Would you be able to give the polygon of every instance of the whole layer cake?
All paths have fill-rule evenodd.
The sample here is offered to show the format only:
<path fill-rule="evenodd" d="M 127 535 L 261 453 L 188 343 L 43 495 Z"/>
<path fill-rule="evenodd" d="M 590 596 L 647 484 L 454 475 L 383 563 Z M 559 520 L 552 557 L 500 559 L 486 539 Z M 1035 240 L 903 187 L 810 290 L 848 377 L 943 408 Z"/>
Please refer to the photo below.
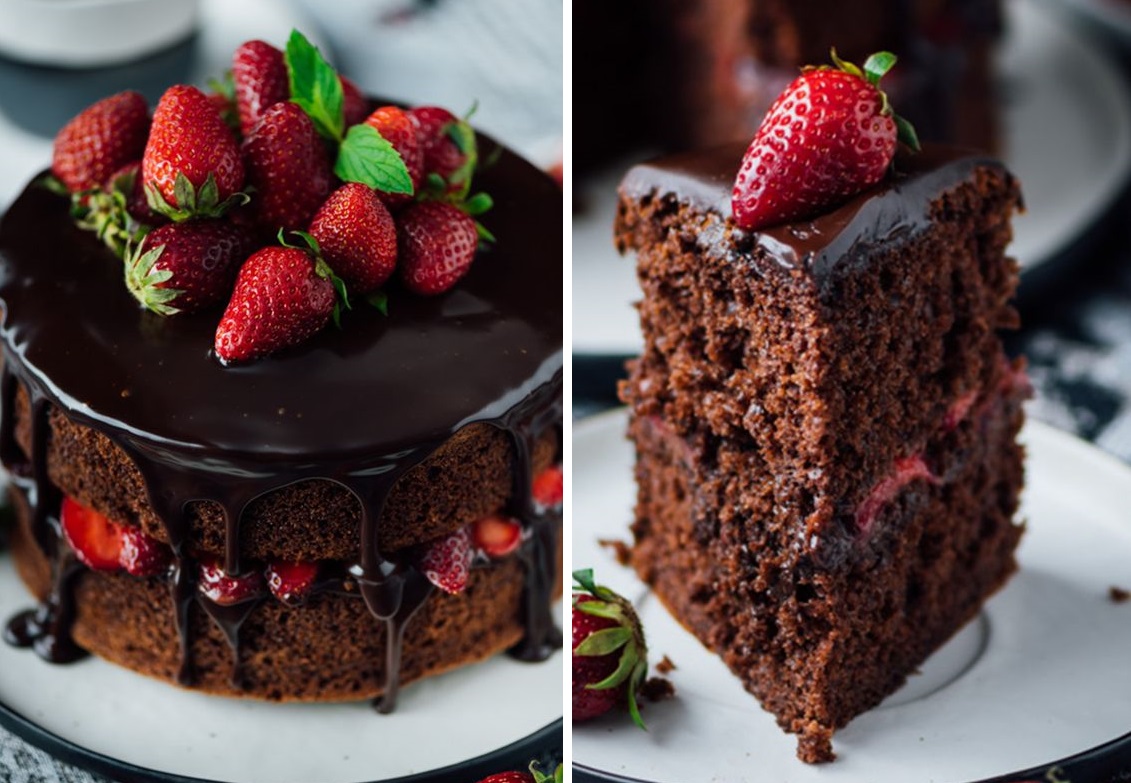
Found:
<path fill-rule="evenodd" d="M 997 148 L 992 51 L 1001 31 L 1000 7 L 996 0 L 876 0 L 864 3 L 817 0 L 797 4 L 782 0 L 702 0 L 692 3 L 664 0 L 660 2 L 578 3 L 573 13 L 580 35 L 577 46 L 592 56 L 578 58 L 578 95 L 596 115 L 619 118 L 618 123 L 580 123 L 576 145 L 581 162 L 607 159 L 609 153 L 645 143 L 676 152 L 750 138 L 773 100 L 802 67 L 826 61 L 832 46 L 847 60 L 861 62 L 871 53 L 884 49 L 896 52 L 902 62 L 887 84 L 893 99 L 924 139 L 989 150 Z"/>
<path fill-rule="evenodd" d="M 495 197 L 489 223 L 497 239 L 453 289 L 436 296 L 416 296 L 394 280 L 387 285 L 387 313 L 361 306 L 301 344 L 249 363 L 225 366 L 211 356 L 218 310 L 162 316 L 141 309 L 123 284 L 123 263 L 90 232 L 75 226 L 68 199 L 33 182 L 0 220 L 0 298 L 3 365 L 0 455 L 10 474 L 18 520 L 10 545 L 19 573 L 42 604 L 10 621 L 6 638 L 60 662 L 91 652 L 142 673 L 210 692 L 275 699 L 338 700 L 383 696 L 382 709 L 392 708 L 399 684 L 486 658 L 505 649 L 522 660 L 543 660 L 561 645 L 550 607 L 561 584 L 561 503 L 540 503 L 532 482 L 560 461 L 562 383 L 561 193 L 549 176 L 483 136 L 479 152 L 492 161 L 476 180 Z M 151 577 L 85 566 L 63 535 L 66 507 L 107 517 L 120 531 L 141 531 L 169 564 Z M 439 542 L 498 514 L 519 523 L 521 539 L 502 557 L 476 548 L 467 586 L 449 592 L 435 587 L 422 557 Z M 276 590 L 297 570 L 310 578 L 300 594 Z M 224 594 L 234 579 L 241 592 Z"/>
<path fill-rule="evenodd" d="M 623 180 L 615 239 L 620 250 L 637 252 L 644 351 L 620 391 L 632 408 L 630 434 L 637 452 L 633 565 L 675 617 L 723 660 L 785 730 L 799 734 L 798 756 L 808 762 L 830 760 L 832 733 L 897 689 L 928 655 L 971 619 L 1016 568 L 1013 553 L 1023 529 L 1013 521 L 1023 477 L 1023 449 L 1016 443 L 1027 386 L 1019 362 L 1006 359 L 998 331 L 1017 324 L 1012 305 L 1018 266 L 1004 254 L 1020 197 L 1017 181 L 996 161 L 940 147 L 898 156 L 887 179 L 818 216 L 752 232 L 738 229 L 731 215 L 731 190 L 745 147 L 734 145 L 643 164 Z"/>

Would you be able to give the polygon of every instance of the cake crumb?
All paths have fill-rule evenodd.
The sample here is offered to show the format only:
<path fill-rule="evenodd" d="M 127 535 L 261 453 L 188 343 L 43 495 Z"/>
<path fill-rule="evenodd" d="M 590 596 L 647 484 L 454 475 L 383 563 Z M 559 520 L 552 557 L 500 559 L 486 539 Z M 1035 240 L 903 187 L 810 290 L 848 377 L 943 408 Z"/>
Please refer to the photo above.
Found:
<path fill-rule="evenodd" d="M 1119 604 L 1124 603 L 1131 599 L 1131 591 L 1117 586 L 1110 586 L 1108 592 L 1109 600 L 1114 603 Z"/>
<path fill-rule="evenodd" d="M 598 539 L 598 543 L 601 547 L 611 549 L 618 564 L 625 566 L 629 565 L 631 558 L 631 547 L 624 541 L 617 539 Z"/>
<path fill-rule="evenodd" d="M 677 668 L 667 655 L 665 654 L 655 667 L 656 671 L 663 675 L 669 674 L 669 673 Z"/>
<path fill-rule="evenodd" d="M 675 693 L 674 685 L 667 679 L 660 677 L 653 677 L 648 679 L 640 685 L 639 694 L 650 702 L 657 702 L 674 697 Z"/>

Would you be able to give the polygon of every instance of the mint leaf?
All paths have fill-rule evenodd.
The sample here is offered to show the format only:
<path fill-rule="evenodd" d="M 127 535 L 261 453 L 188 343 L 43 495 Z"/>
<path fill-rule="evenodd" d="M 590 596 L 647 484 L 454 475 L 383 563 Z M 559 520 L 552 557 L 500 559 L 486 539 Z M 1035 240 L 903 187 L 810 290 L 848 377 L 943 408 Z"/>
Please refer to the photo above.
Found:
<path fill-rule="evenodd" d="M 343 92 L 339 76 L 322 55 L 320 51 L 297 30 L 292 30 L 285 49 L 284 58 L 288 73 L 291 100 L 300 106 L 308 115 L 321 135 L 334 141 L 341 141 L 344 125 L 343 102 Z"/>
<path fill-rule="evenodd" d="M 382 290 L 377 290 L 367 296 L 366 301 L 383 315 L 388 317 L 388 295 Z"/>
<path fill-rule="evenodd" d="M 401 194 L 413 194 L 412 180 L 399 153 L 375 128 L 366 124 L 351 126 L 341 145 L 334 168 L 335 174 L 344 181 L 359 182 L 380 191 Z"/>

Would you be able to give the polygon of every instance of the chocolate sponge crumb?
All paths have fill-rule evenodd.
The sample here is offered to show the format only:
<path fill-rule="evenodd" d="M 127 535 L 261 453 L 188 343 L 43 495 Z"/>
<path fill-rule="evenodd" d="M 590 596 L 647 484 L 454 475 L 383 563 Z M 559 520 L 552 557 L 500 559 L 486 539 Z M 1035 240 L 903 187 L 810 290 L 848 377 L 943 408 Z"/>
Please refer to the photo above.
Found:
<path fill-rule="evenodd" d="M 658 702 L 674 697 L 675 693 L 675 688 L 669 680 L 659 677 L 653 677 L 648 679 L 641 685 L 639 694 L 650 702 Z"/>
<path fill-rule="evenodd" d="M 1109 599 L 1112 603 L 1120 604 L 1131 600 L 1131 591 L 1117 586 L 1111 586 L 1108 591 Z"/>
<path fill-rule="evenodd" d="M 667 655 L 664 655 L 660 662 L 656 664 L 655 668 L 657 672 L 664 675 L 668 674 L 677 668 Z"/>
<path fill-rule="evenodd" d="M 631 548 L 627 543 L 622 540 L 614 539 L 598 539 L 598 543 L 601 547 L 611 549 L 618 563 L 623 566 L 628 566 L 631 562 Z"/>

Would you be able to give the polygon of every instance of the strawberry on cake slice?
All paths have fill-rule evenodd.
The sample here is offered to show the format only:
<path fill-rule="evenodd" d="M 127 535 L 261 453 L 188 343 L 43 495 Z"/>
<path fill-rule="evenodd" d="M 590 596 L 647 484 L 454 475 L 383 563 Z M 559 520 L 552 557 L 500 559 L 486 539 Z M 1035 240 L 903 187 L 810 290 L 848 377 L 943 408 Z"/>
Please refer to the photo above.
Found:
<path fill-rule="evenodd" d="M 831 761 L 833 732 L 901 686 L 929 655 L 970 620 L 1012 574 L 1022 527 L 1014 521 L 1023 475 L 1023 450 L 1017 442 L 1026 390 L 1020 361 L 1005 358 L 1000 332 L 1018 323 L 1011 301 L 1017 282 L 1017 264 L 1006 255 L 1012 214 L 1022 206 L 1018 183 L 999 161 L 966 151 L 917 143 L 877 85 L 895 58 L 881 52 L 859 68 L 834 56 L 832 66 L 804 70 L 775 102 L 751 143 L 702 150 L 645 163 L 631 170 L 621 183 L 615 242 L 622 252 L 635 251 L 643 297 L 639 310 L 645 346 L 620 390 L 631 411 L 629 434 L 635 445 L 637 490 L 631 563 L 676 618 L 724 661 L 784 730 L 798 735 L 798 756 L 805 762 Z"/>

